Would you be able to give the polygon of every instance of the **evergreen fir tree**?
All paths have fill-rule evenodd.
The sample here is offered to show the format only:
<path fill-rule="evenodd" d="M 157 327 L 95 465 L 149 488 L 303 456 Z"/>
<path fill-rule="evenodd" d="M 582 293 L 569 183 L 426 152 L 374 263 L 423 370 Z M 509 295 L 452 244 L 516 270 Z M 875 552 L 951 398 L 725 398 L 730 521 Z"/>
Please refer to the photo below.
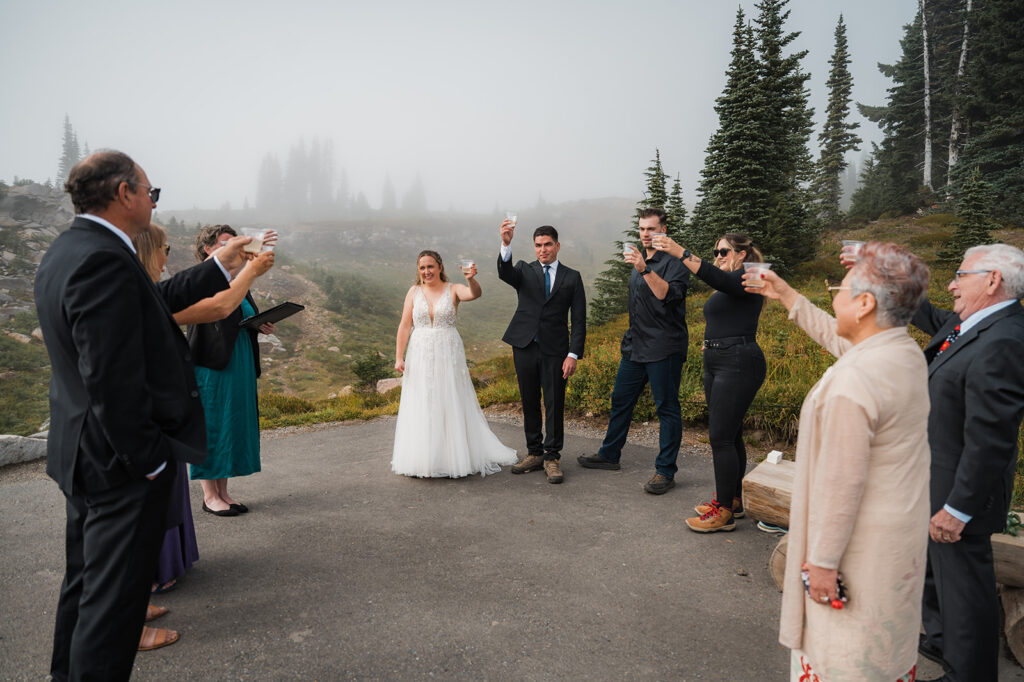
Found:
<path fill-rule="evenodd" d="M 878 64 L 879 71 L 893 81 L 884 106 L 857 105 L 862 115 L 879 125 L 885 135 L 875 159 L 880 174 L 884 175 L 884 194 L 878 214 L 866 217 L 876 218 L 883 213 L 894 214 L 909 213 L 934 201 L 934 194 L 922 187 L 922 170 L 924 163 L 923 134 L 931 135 L 933 149 L 943 149 L 947 146 L 956 93 L 956 77 L 962 40 L 962 0 L 927 0 L 928 17 L 931 126 L 925 131 L 923 59 L 924 50 L 920 10 L 916 13 L 913 23 L 905 26 L 900 59 L 892 65 Z M 932 159 L 932 178 L 938 179 L 947 177 L 947 160 L 940 153 Z"/>
<path fill-rule="evenodd" d="M 990 210 L 993 194 L 989 184 L 983 180 L 979 169 L 975 168 L 964 183 L 957 201 L 956 213 L 957 217 L 953 233 L 945 249 L 938 254 L 940 259 L 952 262 L 959 262 L 968 248 L 979 245 L 993 243 L 991 231 L 1000 227 L 990 219 Z"/>
<path fill-rule="evenodd" d="M 799 32 L 785 32 L 789 0 L 763 0 L 755 6 L 761 11 L 755 21 L 758 59 L 758 85 L 763 97 L 765 115 L 761 122 L 771 144 L 767 146 L 763 163 L 766 170 L 769 220 L 760 228 L 761 236 L 751 235 L 766 258 L 783 272 L 812 256 L 817 236 L 817 224 L 812 220 L 809 208 L 810 198 L 805 186 L 812 178 L 813 166 L 807 145 L 812 129 L 813 110 L 808 105 L 808 93 L 805 85 L 810 76 L 801 70 L 800 62 L 806 55 L 806 49 L 786 56 L 785 49 L 799 36 Z"/>
<path fill-rule="evenodd" d="M 669 237 L 678 242 L 686 237 L 686 229 L 687 211 L 683 199 L 681 181 L 678 173 L 675 179 L 665 207 L 666 215 L 667 228 L 666 232 Z"/>
<path fill-rule="evenodd" d="M 71 169 L 82 159 L 77 137 L 70 122 L 69 116 L 65 115 L 64 125 L 62 151 L 57 174 L 57 183 L 62 185 L 67 179 Z"/>
<path fill-rule="evenodd" d="M 992 191 L 992 213 L 1000 219 L 1017 224 L 1024 224 L 1024 51 L 1019 48 L 1020 35 L 1024 32 L 1024 13 L 1019 0 L 988 0 L 977 3 L 972 13 L 971 42 L 967 67 L 967 90 L 969 94 L 964 104 L 964 112 L 970 122 L 970 136 L 953 174 L 955 185 L 963 184 L 977 167 Z"/>
<path fill-rule="evenodd" d="M 846 152 L 857 149 L 861 141 L 853 131 L 859 127 L 859 123 L 848 121 L 852 84 L 852 77 L 848 68 L 850 61 L 845 25 L 841 14 L 834 33 L 835 47 L 829 63 L 831 68 L 827 84 L 829 95 L 824 126 L 818 137 L 820 145 L 820 156 L 817 164 L 813 191 L 819 219 L 827 226 L 834 226 L 840 218 L 841 180 L 847 164 L 845 157 Z"/>
<path fill-rule="evenodd" d="M 631 227 L 624 232 L 624 239 L 614 242 L 616 251 L 612 258 L 604 262 L 608 267 L 598 275 L 595 281 L 596 296 L 589 306 L 589 324 L 601 324 L 627 311 L 628 305 L 628 283 L 632 266 L 625 262 L 622 257 L 624 245 L 628 243 L 639 248 L 638 219 L 634 217 Z M 666 185 L 667 177 L 663 170 L 660 158 L 660 150 L 656 150 L 656 156 L 651 165 L 645 172 L 647 187 L 644 198 L 637 203 L 637 209 L 650 208 L 659 208 L 664 210 L 667 198 Z"/>
<path fill-rule="evenodd" d="M 762 123 L 766 116 L 766 102 L 758 83 L 758 70 L 752 29 L 746 21 L 742 9 L 738 9 L 733 34 L 733 45 L 725 89 L 714 105 L 720 125 L 709 141 L 698 190 L 701 200 L 696 204 L 685 246 L 698 253 L 708 253 L 720 235 L 730 231 L 746 232 L 756 240 L 760 239 L 763 226 L 767 223 L 769 198 L 766 159 L 768 148 L 774 143 L 767 135 Z"/>
<path fill-rule="evenodd" d="M 879 150 L 878 144 L 872 143 L 872 153 L 864 160 L 859 178 L 859 187 L 853 192 L 849 214 L 853 218 L 864 220 L 872 220 L 878 217 L 884 210 L 884 200 L 887 193 L 885 185 L 886 178 L 876 160 Z"/>

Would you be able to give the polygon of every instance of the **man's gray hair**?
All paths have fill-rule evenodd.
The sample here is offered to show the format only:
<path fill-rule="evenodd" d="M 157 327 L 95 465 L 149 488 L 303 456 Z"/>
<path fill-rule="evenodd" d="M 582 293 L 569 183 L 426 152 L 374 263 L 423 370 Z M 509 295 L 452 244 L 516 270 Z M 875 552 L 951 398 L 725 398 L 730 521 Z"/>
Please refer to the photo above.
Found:
<path fill-rule="evenodd" d="M 965 252 L 964 260 L 980 254 L 979 259 L 972 265 L 972 269 L 997 270 L 1002 274 L 1002 286 L 1008 298 L 1019 299 L 1024 298 L 1024 251 L 1008 244 L 990 244 L 971 247 Z"/>
<path fill-rule="evenodd" d="M 886 328 L 907 325 L 927 294 L 930 273 L 922 259 L 897 244 L 880 242 L 869 242 L 861 247 L 856 265 L 851 270 L 847 281 L 851 289 L 851 296 L 857 296 L 863 293 L 871 293 L 876 301 L 876 322 L 879 327 Z"/>

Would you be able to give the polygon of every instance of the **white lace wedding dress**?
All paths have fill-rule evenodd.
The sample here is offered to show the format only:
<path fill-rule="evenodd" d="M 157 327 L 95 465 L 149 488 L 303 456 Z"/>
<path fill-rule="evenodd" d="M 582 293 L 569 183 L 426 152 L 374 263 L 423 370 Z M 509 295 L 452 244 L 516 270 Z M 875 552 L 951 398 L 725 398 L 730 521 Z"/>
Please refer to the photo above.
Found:
<path fill-rule="evenodd" d="M 460 477 L 477 473 L 485 475 L 499 472 L 502 464 L 509 465 L 517 462 L 516 451 L 502 444 L 490 429 L 482 413 L 468 371 L 463 343 L 456 327 L 456 312 L 448 283 L 435 306 L 433 317 L 421 286 L 414 295 L 413 327 L 406 353 L 400 406 L 397 421 L 391 467 L 395 473 L 417 477 Z"/>

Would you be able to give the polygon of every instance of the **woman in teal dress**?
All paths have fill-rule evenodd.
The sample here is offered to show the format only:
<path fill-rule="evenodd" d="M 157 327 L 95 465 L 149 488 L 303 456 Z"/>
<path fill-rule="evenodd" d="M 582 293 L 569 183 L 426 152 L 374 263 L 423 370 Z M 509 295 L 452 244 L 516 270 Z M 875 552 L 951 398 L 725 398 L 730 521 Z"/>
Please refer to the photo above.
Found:
<path fill-rule="evenodd" d="M 191 465 L 191 479 L 200 481 L 204 495 L 203 510 L 218 516 L 235 516 L 249 509 L 230 496 L 227 489 L 228 479 L 253 474 L 261 470 L 256 381 L 260 373 L 259 349 L 257 341 L 258 331 L 239 326 L 240 320 L 257 314 L 258 310 L 250 294 L 246 294 L 240 305 L 223 319 L 212 323 L 190 325 L 187 332 L 201 398 L 204 406 L 207 436 L 207 459 L 200 465 Z M 196 242 L 196 257 L 201 261 L 236 233 L 228 225 L 215 225 L 202 228 Z M 258 332 L 273 333 L 273 324 L 263 324 Z"/>

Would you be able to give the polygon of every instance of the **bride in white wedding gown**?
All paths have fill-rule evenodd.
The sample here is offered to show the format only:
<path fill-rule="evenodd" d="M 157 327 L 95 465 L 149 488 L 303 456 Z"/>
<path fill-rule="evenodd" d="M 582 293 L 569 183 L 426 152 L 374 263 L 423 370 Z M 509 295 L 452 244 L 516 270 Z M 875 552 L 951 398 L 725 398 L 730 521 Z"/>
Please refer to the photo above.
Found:
<path fill-rule="evenodd" d="M 456 327 L 456 309 L 459 302 L 472 300 L 481 296 L 481 288 L 475 277 L 477 271 L 475 265 L 466 270 L 467 285 L 449 283 L 439 254 L 428 250 L 420 253 L 417 261 L 418 279 L 406 296 L 400 325 L 397 333 L 395 370 L 404 374 L 391 466 L 395 473 L 417 477 L 460 477 L 477 473 L 485 475 L 499 472 L 501 464 L 511 465 L 517 462 L 516 450 L 503 445 L 491 431 L 480 408 L 468 371 L 463 343 Z"/>

